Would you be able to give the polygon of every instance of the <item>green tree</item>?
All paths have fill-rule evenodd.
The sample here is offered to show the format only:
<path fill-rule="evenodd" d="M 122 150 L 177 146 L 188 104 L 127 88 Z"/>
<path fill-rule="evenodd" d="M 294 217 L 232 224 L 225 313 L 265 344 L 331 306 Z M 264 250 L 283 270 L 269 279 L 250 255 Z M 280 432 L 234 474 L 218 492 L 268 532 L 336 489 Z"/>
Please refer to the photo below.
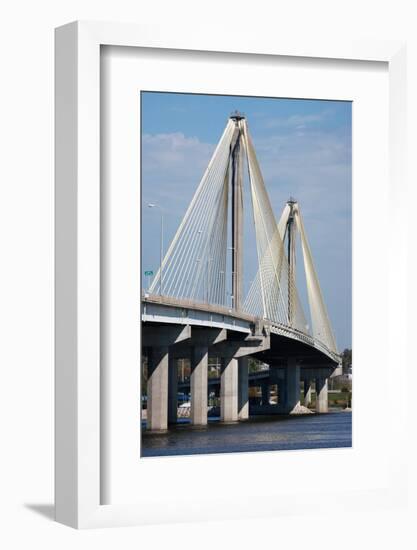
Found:
<path fill-rule="evenodd" d="M 260 363 L 257 359 L 250 357 L 249 357 L 248 361 L 248 365 L 249 373 L 255 373 L 259 371 L 261 367 Z"/>
<path fill-rule="evenodd" d="M 352 364 L 352 349 L 350 349 L 346 348 L 342 353 L 342 366 L 343 374 L 348 374 L 351 372 Z"/>

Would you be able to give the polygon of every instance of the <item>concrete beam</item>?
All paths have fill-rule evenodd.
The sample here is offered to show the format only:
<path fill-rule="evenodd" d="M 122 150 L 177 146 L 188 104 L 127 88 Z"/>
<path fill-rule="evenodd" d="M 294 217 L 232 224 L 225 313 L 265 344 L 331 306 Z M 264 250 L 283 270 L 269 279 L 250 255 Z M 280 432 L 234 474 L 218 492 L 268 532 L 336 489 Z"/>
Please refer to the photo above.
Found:
<path fill-rule="evenodd" d="M 218 357 L 239 358 L 252 355 L 266 350 L 270 348 L 270 336 L 256 337 L 250 336 L 240 341 L 232 340 L 234 341 L 224 340 L 222 334 L 217 341 L 218 342 L 209 346 L 209 355 L 214 355 Z M 181 344 L 176 346 L 170 350 L 174 357 L 179 358 L 183 358 L 190 357 L 191 350 L 191 346 L 194 340 L 194 328 L 193 330 L 193 335 L 191 339 L 184 344 L 186 345 Z"/>
<path fill-rule="evenodd" d="M 154 431 L 159 431 L 166 430 L 168 425 L 168 346 L 155 346 L 150 349 L 148 357 L 147 405 L 147 429 Z"/>
<path fill-rule="evenodd" d="M 234 422 L 238 420 L 238 360 L 232 357 L 228 357 L 226 358 L 222 358 L 221 377 L 220 392 L 220 403 L 221 421 L 226 422 Z"/>
<path fill-rule="evenodd" d="M 256 354 L 257 353 L 270 349 L 270 336 L 256 337 L 252 337 L 252 336 L 240 341 L 228 341 L 221 343 L 216 346 L 215 353 L 219 356 L 225 358 L 238 358 Z"/>
<path fill-rule="evenodd" d="M 249 394 L 248 396 L 249 386 L 248 382 L 249 378 L 249 372 L 248 357 L 243 357 L 238 360 L 238 420 L 247 420 L 249 417 Z"/>
<path fill-rule="evenodd" d="M 208 389 L 208 350 L 207 346 L 195 346 L 192 353 L 190 386 L 191 398 L 191 412 L 190 416 L 192 425 L 202 426 L 207 424 Z"/>
<path fill-rule="evenodd" d="M 201 346 L 210 347 L 209 354 L 215 354 L 217 349 L 217 345 L 227 340 L 227 329 L 205 328 L 193 328 L 191 338 L 177 345 L 169 351 L 173 357 L 180 358 L 191 358 L 192 347 L 195 346 L 199 347 Z"/>
<path fill-rule="evenodd" d="M 191 325 L 169 326 L 153 326 L 144 324 L 142 328 L 142 347 L 169 346 L 182 342 L 191 338 Z"/>
<path fill-rule="evenodd" d="M 195 346 L 203 346 L 210 347 L 227 340 L 227 329 L 209 328 L 194 328 L 192 332 L 191 340 L 191 344 Z"/>

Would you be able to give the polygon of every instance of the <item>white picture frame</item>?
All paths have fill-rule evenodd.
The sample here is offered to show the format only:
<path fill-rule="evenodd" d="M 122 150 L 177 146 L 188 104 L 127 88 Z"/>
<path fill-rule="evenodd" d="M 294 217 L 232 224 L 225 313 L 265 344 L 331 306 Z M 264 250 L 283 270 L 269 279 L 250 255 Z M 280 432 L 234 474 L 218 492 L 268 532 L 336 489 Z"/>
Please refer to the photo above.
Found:
<path fill-rule="evenodd" d="M 164 513 L 158 516 L 154 508 L 144 509 L 134 504 L 101 504 L 101 465 L 100 378 L 100 100 L 100 49 L 102 45 L 248 54 L 341 60 L 380 61 L 388 64 L 389 84 L 390 191 L 392 199 L 402 197 L 405 190 L 403 169 L 405 144 L 405 45 L 400 42 L 376 41 L 350 42 L 281 43 L 277 38 L 258 35 L 242 37 L 228 29 L 218 31 L 214 38 L 209 29 L 199 29 L 185 37 L 168 27 L 146 27 L 124 24 L 76 22 L 56 29 L 56 423 L 56 520 L 78 528 L 126 525 L 175 520 L 177 504 L 169 494 L 165 495 Z M 404 498 L 405 477 L 389 475 L 384 491 L 368 490 L 347 497 L 354 506 Z M 298 495 L 288 495 L 284 503 L 279 503 L 267 513 L 280 514 L 295 506 Z M 398 434 L 396 451 L 390 457 L 392 470 L 396 470 L 403 459 L 401 429 Z M 390 309 L 397 319 L 405 319 L 404 300 L 390 301 Z M 238 504 L 228 517 L 238 517 L 243 513 Z M 401 326 L 390 338 L 406 338 Z M 405 363 L 404 352 L 398 351 L 399 362 Z M 400 211 L 393 207 L 393 217 L 400 216 Z M 396 414 L 397 421 L 404 412 L 400 409 Z M 199 519 L 198 511 L 189 519 Z M 397 268 L 406 269 L 401 260 Z"/>

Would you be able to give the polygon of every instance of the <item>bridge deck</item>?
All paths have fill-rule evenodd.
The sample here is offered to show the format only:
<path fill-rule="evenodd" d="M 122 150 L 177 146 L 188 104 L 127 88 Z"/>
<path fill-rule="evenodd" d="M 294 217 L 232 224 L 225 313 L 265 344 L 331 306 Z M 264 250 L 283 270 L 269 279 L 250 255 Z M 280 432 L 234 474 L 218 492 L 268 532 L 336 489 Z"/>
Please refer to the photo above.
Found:
<path fill-rule="evenodd" d="M 281 358 L 296 355 L 315 364 L 328 364 L 334 366 L 340 363 L 340 357 L 310 335 L 301 332 L 293 328 L 264 320 L 242 311 L 238 311 L 214 304 L 174 298 L 166 296 L 143 294 L 142 299 L 142 321 L 148 323 L 171 324 L 178 324 L 222 328 L 229 330 L 250 334 L 262 329 L 268 331 L 272 335 L 274 345 L 271 345 L 271 350 L 261 352 L 265 362 L 277 361 Z"/>

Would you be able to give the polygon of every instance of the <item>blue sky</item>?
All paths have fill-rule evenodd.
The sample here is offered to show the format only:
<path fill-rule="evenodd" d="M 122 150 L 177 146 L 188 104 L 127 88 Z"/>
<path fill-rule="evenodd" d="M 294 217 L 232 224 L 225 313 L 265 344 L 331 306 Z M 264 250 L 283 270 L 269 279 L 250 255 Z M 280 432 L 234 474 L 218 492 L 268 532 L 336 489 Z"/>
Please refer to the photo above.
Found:
<path fill-rule="evenodd" d="M 149 269 L 156 272 L 159 266 L 159 215 L 156 209 L 148 209 L 147 203 L 161 204 L 164 214 L 164 229 L 165 250 L 173 237 L 228 120 L 230 113 L 236 109 L 245 113 L 265 182 L 277 220 L 288 198 L 293 195 L 299 202 L 324 297 L 336 336 L 339 350 L 351 345 L 351 103 L 347 102 L 182 94 L 142 92 L 142 271 Z M 245 251 L 244 266 L 246 291 L 254 274 L 256 259 L 253 224 L 250 215 L 250 202 L 245 203 Z M 297 281 L 304 310 L 308 311 L 303 273 L 297 269 Z M 246 182 L 245 201 L 250 199 Z"/>

